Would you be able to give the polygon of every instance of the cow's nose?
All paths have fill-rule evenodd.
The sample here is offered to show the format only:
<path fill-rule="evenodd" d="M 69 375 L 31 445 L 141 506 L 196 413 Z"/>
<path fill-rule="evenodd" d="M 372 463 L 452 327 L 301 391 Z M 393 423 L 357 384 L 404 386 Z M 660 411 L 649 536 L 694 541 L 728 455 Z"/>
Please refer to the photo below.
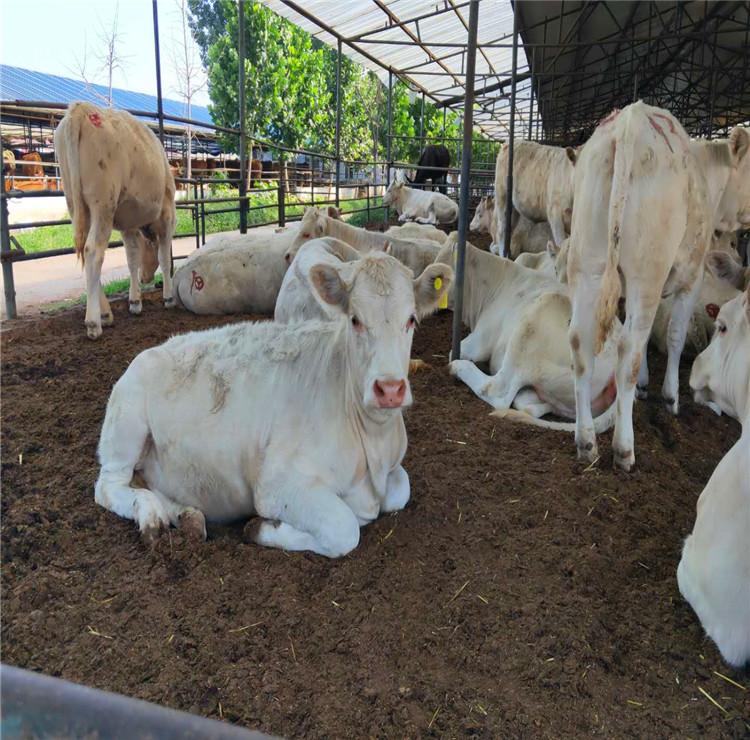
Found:
<path fill-rule="evenodd" d="M 380 408 L 397 408 L 402 405 L 406 394 L 406 382 L 403 380 L 392 382 L 383 382 L 376 380 L 373 387 L 374 395 Z"/>
<path fill-rule="evenodd" d="M 288 264 L 291 262 L 291 253 L 287 252 L 285 255 L 285 259 Z"/>

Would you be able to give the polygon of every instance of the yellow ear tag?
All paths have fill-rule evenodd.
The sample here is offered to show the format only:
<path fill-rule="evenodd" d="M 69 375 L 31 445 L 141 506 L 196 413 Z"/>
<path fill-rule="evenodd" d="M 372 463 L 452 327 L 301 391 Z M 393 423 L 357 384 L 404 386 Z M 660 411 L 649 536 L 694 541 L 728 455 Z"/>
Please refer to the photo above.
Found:
<path fill-rule="evenodd" d="M 447 290 L 441 298 L 437 308 L 441 309 L 447 309 Z M 437 292 L 442 288 L 443 282 L 441 278 L 437 277 L 434 281 L 434 287 Z"/>

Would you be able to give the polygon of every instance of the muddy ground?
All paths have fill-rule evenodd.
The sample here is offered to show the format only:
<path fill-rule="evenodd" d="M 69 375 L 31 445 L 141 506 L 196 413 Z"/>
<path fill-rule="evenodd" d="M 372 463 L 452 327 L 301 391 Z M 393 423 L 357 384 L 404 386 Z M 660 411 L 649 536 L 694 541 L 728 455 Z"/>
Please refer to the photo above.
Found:
<path fill-rule="evenodd" d="M 426 319 L 416 334 L 413 354 L 435 368 L 413 378 L 415 405 L 405 416 L 410 445 L 404 465 L 411 476 L 412 499 L 404 511 L 384 517 L 363 530 L 360 547 L 340 561 L 249 546 L 241 542 L 242 525 L 209 528 L 209 541 L 195 547 L 174 529 L 150 551 L 140 543 L 136 527 L 97 506 L 93 499 L 98 435 L 110 389 L 136 354 L 180 332 L 243 320 L 195 316 L 148 302 L 140 318 L 128 316 L 124 302 L 114 306 L 116 323 L 97 344 L 84 339 L 82 306 L 4 331 L 2 346 L 2 662 L 292 738 L 437 737 L 749 737 L 749 694 L 719 677 L 716 671 L 746 686 L 750 676 L 726 666 L 678 591 L 675 575 L 681 547 L 694 522 L 696 500 L 717 463 L 739 436 L 739 425 L 698 406 L 683 392 L 681 418 L 668 417 L 655 399 L 635 406 L 637 469 L 631 474 L 613 472 L 609 433 L 602 437 L 599 465 L 583 473 L 575 464 L 572 436 L 513 425 L 489 417 L 487 407 L 443 372 L 450 341 L 450 314 Z M 652 356 L 652 394 L 657 396 L 664 363 Z M 704 690 L 726 710 L 715 707 L 699 689 Z"/>

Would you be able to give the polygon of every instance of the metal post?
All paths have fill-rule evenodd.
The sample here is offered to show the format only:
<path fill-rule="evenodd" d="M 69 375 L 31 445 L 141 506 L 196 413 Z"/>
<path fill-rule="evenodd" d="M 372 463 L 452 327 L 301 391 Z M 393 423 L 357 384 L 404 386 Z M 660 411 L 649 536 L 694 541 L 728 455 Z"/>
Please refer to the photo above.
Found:
<path fill-rule="evenodd" d="M 392 149 L 391 138 L 392 116 L 392 101 L 393 73 L 389 69 L 389 80 L 387 106 L 387 125 L 386 148 L 387 169 L 386 170 L 386 187 L 390 186 L 390 176 L 392 164 Z M 385 222 L 389 221 L 389 209 L 386 205 L 385 212 Z"/>
<path fill-rule="evenodd" d="M 335 204 L 338 209 L 340 200 L 340 177 L 341 171 L 340 148 L 341 120 L 341 109 L 342 105 L 341 84 L 342 50 L 342 41 L 340 37 L 338 41 L 337 58 L 336 95 L 336 118 L 335 149 L 336 155 Z"/>
<path fill-rule="evenodd" d="M 240 181 L 239 185 L 240 205 L 240 218 L 239 229 L 242 234 L 247 233 L 247 174 L 246 109 L 245 60 L 245 0 L 239 1 L 238 50 L 239 112 L 240 134 Z"/>
<path fill-rule="evenodd" d="M 463 157 L 462 161 L 459 206 L 459 221 L 455 275 L 454 305 L 452 347 L 452 359 L 460 359 L 460 336 L 461 338 L 466 239 L 468 228 L 468 213 L 473 123 L 474 86 L 479 6 L 479 0 L 471 0 L 466 63 L 465 99 L 464 106 Z"/>
<path fill-rule="evenodd" d="M 283 175 L 284 167 L 284 156 L 282 151 L 279 155 L 278 205 L 278 220 L 279 226 L 285 226 L 286 222 L 285 215 L 285 187 Z"/>
<path fill-rule="evenodd" d="M 158 24 L 158 17 L 157 0 L 152 0 L 155 53 L 156 78 L 157 86 L 157 105 L 159 132 L 159 137 L 163 146 L 164 143 L 164 133 L 163 110 L 160 58 L 160 48 Z"/>
<path fill-rule="evenodd" d="M 201 213 L 201 237 L 202 245 L 205 245 L 206 239 L 206 226 L 205 205 L 205 201 L 204 184 L 202 176 L 199 178 L 200 184 L 200 191 L 201 201 L 200 205 Z"/>
<path fill-rule="evenodd" d="M 424 148 L 424 126 L 425 104 L 425 91 L 422 92 L 421 101 L 420 128 L 420 150 L 418 153 L 418 157 L 420 156 Z"/>
<path fill-rule="evenodd" d="M 503 248 L 503 257 L 508 257 L 510 252 L 510 246 L 512 222 L 513 200 L 513 171 L 514 149 L 514 132 L 516 97 L 518 37 L 518 12 L 514 9 L 513 34 L 512 67 L 509 134 L 508 145 L 508 168 L 506 190 L 506 203 L 505 224 Z"/>
<path fill-rule="evenodd" d="M 195 227 L 196 249 L 199 249 L 201 245 L 200 240 L 200 223 L 199 208 L 197 203 L 198 199 L 198 187 L 197 183 L 193 183 L 193 200 L 197 202 L 192 206 L 193 212 L 193 216 Z M 187 190 L 189 193 L 189 183 L 187 186 Z"/>
<path fill-rule="evenodd" d="M 536 46 L 532 51 L 531 74 L 530 100 L 529 119 L 529 140 L 533 140 L 533 128 L 534 106 L 534 69 Z"/>
<path fill-rule="evenodd" d="M 2 261 L 2 267 L 5 299 L 6 315 L 7 319 L 14 319 L 17 317 L 16 294 L 14 284 L 13 266 L 11 261 Z M 0 184 L 0 196 L 1 200 L 0 207 L 0 250 L 3 255 L 9 254 L 11 250 L 7 200 L 5 196 L 5 173 L 0 173 L 2 180 Z M 2 146 L 0 142 L 0 157 L 2 154 Z"/>

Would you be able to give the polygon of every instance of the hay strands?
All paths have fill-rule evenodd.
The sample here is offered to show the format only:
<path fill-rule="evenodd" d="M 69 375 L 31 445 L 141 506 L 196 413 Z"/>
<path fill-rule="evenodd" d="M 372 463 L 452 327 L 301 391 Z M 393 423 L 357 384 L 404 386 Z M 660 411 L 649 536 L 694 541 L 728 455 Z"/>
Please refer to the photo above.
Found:
<path fill-rule="evenodd" d="M 456 592 L 449 600 L 446 604 L 445 606 L 446 606 L 453 602 L 463 591 L 466 587 L 470 581 L 468 579 Z"/>
<path fill-rule="evenodd" d="M 698 690 L 713 704 L 723 712 L 723 713 L 728 714 L 728 711 L 720 704 L 706 691 L 702 687 L 698 686 Z"/>

